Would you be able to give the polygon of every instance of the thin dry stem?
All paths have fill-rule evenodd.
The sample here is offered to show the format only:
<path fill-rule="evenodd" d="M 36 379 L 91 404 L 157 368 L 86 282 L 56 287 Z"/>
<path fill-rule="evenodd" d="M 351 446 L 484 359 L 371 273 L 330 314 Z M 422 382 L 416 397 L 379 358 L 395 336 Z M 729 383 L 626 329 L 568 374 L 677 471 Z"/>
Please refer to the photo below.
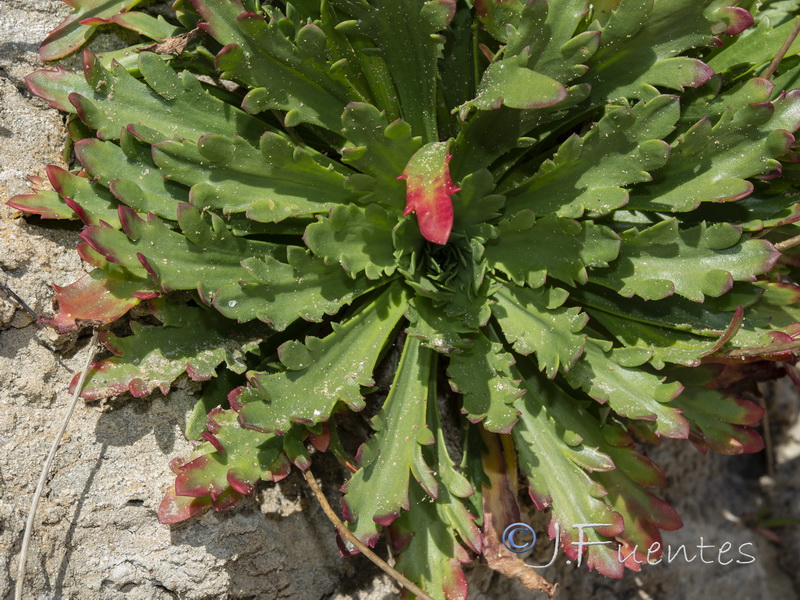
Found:
<path fill-rule="evenodd" d="M 40 474 L 39 480 L 32 500 L 27 519 L 20 553 L 15 588 L 14 600 L 21 600 L 23 591 L 26 568 L 26 561 L 37 508 L 51 467 L 62 438 L 79 399 L 89 368 L 98 348 L 98 334 L 95 328 L 90 344 L 87 359 L 74 390 L 70 404 L 58 430 Z"/>
<path fill-rule="evenodd" d="M 433 600 L 430 596 L 407 578 L 389 565 L 358 539 L 342 522 L 331 507 L 310 470 L 305 470 L 303 474 L 311 489 L 324 512 L 341 536 L 348 541 L 370 560 L 401 585 L 414 594 L 421 600 Z"/>
<path fill-rule="evenodd" d="M 765 398 L 760 394 L 757 399 L 758 403 L 764 411 L 761 423 L 765 449 L 767 472 L 769 477 L 774 479 L 775 475 L 775 465 L 774 448 L 772 439 L 768 407 L 767 407 Z"/>
<path fill-rule="evenodd" d="M 799 19 L 768 67 L 761 76 L 766 79 L 770 79 L 800 32 L 800 21 Z"/>
<path fill-rule="evenodd" d="M 39 315 L 18 295 L 5 283 L 0 280 L 0 289 L 10 296 L 14 300 L 18 303 L 18 305 L 31 315 L 33 317 L 34 321 L 38 323 Z"/>
<path fill-rule="evenodd" d="M 782 252 L 795 246 L 800 245 L 800 235 L 798 235 L 778 243 L 774 244 L 775 248 L 779 251 Z"/>

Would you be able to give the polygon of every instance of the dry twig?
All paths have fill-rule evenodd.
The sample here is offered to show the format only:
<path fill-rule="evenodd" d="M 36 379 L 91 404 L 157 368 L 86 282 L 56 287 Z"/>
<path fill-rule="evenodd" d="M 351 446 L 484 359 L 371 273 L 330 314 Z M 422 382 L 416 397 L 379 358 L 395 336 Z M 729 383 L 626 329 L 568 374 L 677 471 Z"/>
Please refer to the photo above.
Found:
<path fill-rule="evenodd" d="M 62 438 L 79 399 L 89 368 L 98 348 L 98 334 L 95 328 L 89 347 L 89 354 L 73 392 L 72 399 L 51 446 L 50 451 L 40 473 L 40 477 L 31 503 L 25 527 L 18 565 L 14 600 L 21 600 L 23 591 L 26 568 L 26 561 L 37 508 L 51 467 Z"/>
<path fill-rule="evenodd" d="M 766 70 L 760 76 L 768 80 L 772 76 L 800 32 L 800 18 L 775 56 Z"/>
<path fill-rule="evenodd" d="M 302 473 L 324 512 L 341 536 L 354 546 L 371 561 L 396 581 L 415 595 L 420 600 L 433 600 L 430 596 L 411 581 L 384 561 L 364 544 L 346 527 L 333 510 L 321 490 L 314 476 L 309 469 Z"/>

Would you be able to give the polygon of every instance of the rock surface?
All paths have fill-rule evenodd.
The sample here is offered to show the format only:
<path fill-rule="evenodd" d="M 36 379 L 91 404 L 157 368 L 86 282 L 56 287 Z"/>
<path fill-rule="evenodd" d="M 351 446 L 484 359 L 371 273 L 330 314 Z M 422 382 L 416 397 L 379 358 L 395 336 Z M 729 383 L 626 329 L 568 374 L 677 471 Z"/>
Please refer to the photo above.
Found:
<path fill-rule="evenodd" d="M 170 458 L 189 454 L 190 445 L 180 432 L 193 400 L 190 385 L 179 386 L 169 398 L 137 399 L 79 406 L 64 437 L 38 511 L 28 569 L 25 598 L 124 599 L 128 600 L 237 598 L 327 600 L 398 598 L 398 588 L 363 557 L 343 559 L 338 556 L 332 528 L 296 473 L 279 484 L 263 485 L 253 499 L 234 511 L 206 515 L 179 528 L 158 525 L 154 511 L 172 477 L 167 465 Z M 616 582 L 564 564 L 564 557 L 542 574 L 559 584 L 558 599 L 766 599 L 800 596 L 800 534 L 797 527 L 779 528 L 780 542 L 770 541 L 758 531 L 756 512 L 769 506 L 777 517 L 800 517 L 800 410 L 793 386 L 782 383 L 768 396 L 775 453 L 774 477 L 767 480 L 764 454 L 747 457 L 703 456 L 688 444 L 668 441 L 650 454 L 666 470 L 672 484 L 663 492 L 684 517 L 685 528 L 664 537 L 675 548 L 685 542 L 692 557 L 700 540 L 717 547 L 704 553 L 707 564 L 698 559 L 647 567 Z M 68 401 L 67 385 L 88 355 L 88 333 L 59 336 L 37 324 L 7 295 L 0 290 L 0 567 L 0 598 L 12 598 L 24 521 L 43 461 Z M 25 177 L 44 174 L 45 164 L 63 165 L 63 119 L 26 90 L 22 77 L 40 66 L 36 52 L 40 40 L 70 11 L 64 3 L 45 0 L 0 0 L 0 201 L 27 190 Z M 51 283 L 63 285 L 77 279 L 84 270 L 75 252 L 77 225 L 26 219 L 0 203 L 0 278 L 38 313 L 50 313 Z M 517 584 L 478 566 L 469 572 L 473 600 L 536 598 Z M 745 558 L 736 551 L 742 543 L 756 559 L 750 564 L 719 565 L 717 551 L 726 541 L 734 548 L 722 560 Z M 325 489 L 334 503 L 340 475 L 331 463 Z"/>

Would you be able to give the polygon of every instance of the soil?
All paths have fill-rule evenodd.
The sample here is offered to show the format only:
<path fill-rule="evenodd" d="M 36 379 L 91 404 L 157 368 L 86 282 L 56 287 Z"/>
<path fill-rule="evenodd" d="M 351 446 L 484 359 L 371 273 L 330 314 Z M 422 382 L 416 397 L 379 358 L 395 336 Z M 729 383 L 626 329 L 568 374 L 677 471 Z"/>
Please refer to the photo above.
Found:
<path fill-rule="evenodd" d="M 151 399 L 120 398 L 111 402 L 80 405 L 64 437 L 37 514 L 24 598 L 103 599 L 291 599 L 303 600 L 390 599 L 399 597 L 399 588 L 363 557 L 340 558 L 332 529 L 297 472 L 278 484 L 263 484 L 252 499 L 232 511 L 206 514 L 178 528 L 158 525 L 154 511 L 172 478 L 168 460 L 189 454 L 191 446 L 183 437 L 183 425 L 194 400 L 194 386 L 180 381 L 168 398 L 155 394 Z M 690 563 L 682 558 L 612 580 L 565 563 L 564 556 L 541 574 L 558 584 L 557 599 L 763 599 L 800 597 L 800 530 L 796 525 L 770 529 L 766 516 L 800 518 L 800 401 L 793 385 L 784 380 L 765 389 L 775 467 L 770 471 L 765 453 L 735 457 L 699 453 L 690 443 L 667 440 L 649 455 L 666 470 L 670 483 L 661 495 L 678 508 L 685 528 L 664 535 L 665 544 L 689 546 L 689 557 L 698 553 L 697 544 L 714 545 Z M 14 299 L 0 290 L 0 598 L 11 598 L 25 518 L 42 463 L 69 400 L 68 384 L 88 353 L 88 331 L 59 336 L 34 322 Z M 41 40 L 70 10 L 63 2 L 44 0 L 0 0 L 0 201 L 27 191 L 26 176 L 44 176 L 45 164 L 65 166 L 62 155 L 65 137 L 63 117 L 28 92 L 22 77 L 41 66 L 36 51 Z M 24 217 L 0 202 L 0 278 L 37 313 L 51 315 L 52 283 L 65 286 L 85 271 L 75 251 L 79 226 L 73 222 L 48 222 Z M 527 599 L 541 597 L 479 565 L 469 568 L 470 599 Z M 334 507 L 341 475 L 335 464 L 323 462 L 317 467 Z M 101 47 L 114 43 L 112 36 L 101 36 L 92 43 Z M 733 550 L 719 558 L 719 548 L 727 542 Z M 740 546 L 755 559 L 747 563 Z M 65 62 L 76 67 L 77 57 Z"/>

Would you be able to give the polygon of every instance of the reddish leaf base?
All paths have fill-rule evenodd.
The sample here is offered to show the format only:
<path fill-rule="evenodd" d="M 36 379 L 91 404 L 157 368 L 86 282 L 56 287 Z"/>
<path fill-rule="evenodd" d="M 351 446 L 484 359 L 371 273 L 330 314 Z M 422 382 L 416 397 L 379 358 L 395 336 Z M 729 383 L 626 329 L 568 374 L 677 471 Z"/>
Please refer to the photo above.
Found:
<path fill-rule="evenodd" d="M 175 491 L 175 487 L 171 486 L 160 504 L 157 512 L 158 516 L 158 521 L 162 524 L 169 525 L 179 523 L 205 512 L 211 507 L 211 497 L 194 498 L 182 496 L 178 496 Z"/>
<path fill-rule="evenodd" d="M 98 325 L 110 323 L 119 318 L 139 302 L 139 298 L 133 297 L 133 293 L 138 291 L 138 284 L 132 286 L 130 282 L 120 281 L 100 275 L 95 275 L 95 271 L 64 287 L 53 284 L 56 295 L 54 301 L 58 308 L 56 315 L 51 318 L 43 318 L 40 322 L 54 327 L 60 334 L 76 330 L 83 323 Z"/>

